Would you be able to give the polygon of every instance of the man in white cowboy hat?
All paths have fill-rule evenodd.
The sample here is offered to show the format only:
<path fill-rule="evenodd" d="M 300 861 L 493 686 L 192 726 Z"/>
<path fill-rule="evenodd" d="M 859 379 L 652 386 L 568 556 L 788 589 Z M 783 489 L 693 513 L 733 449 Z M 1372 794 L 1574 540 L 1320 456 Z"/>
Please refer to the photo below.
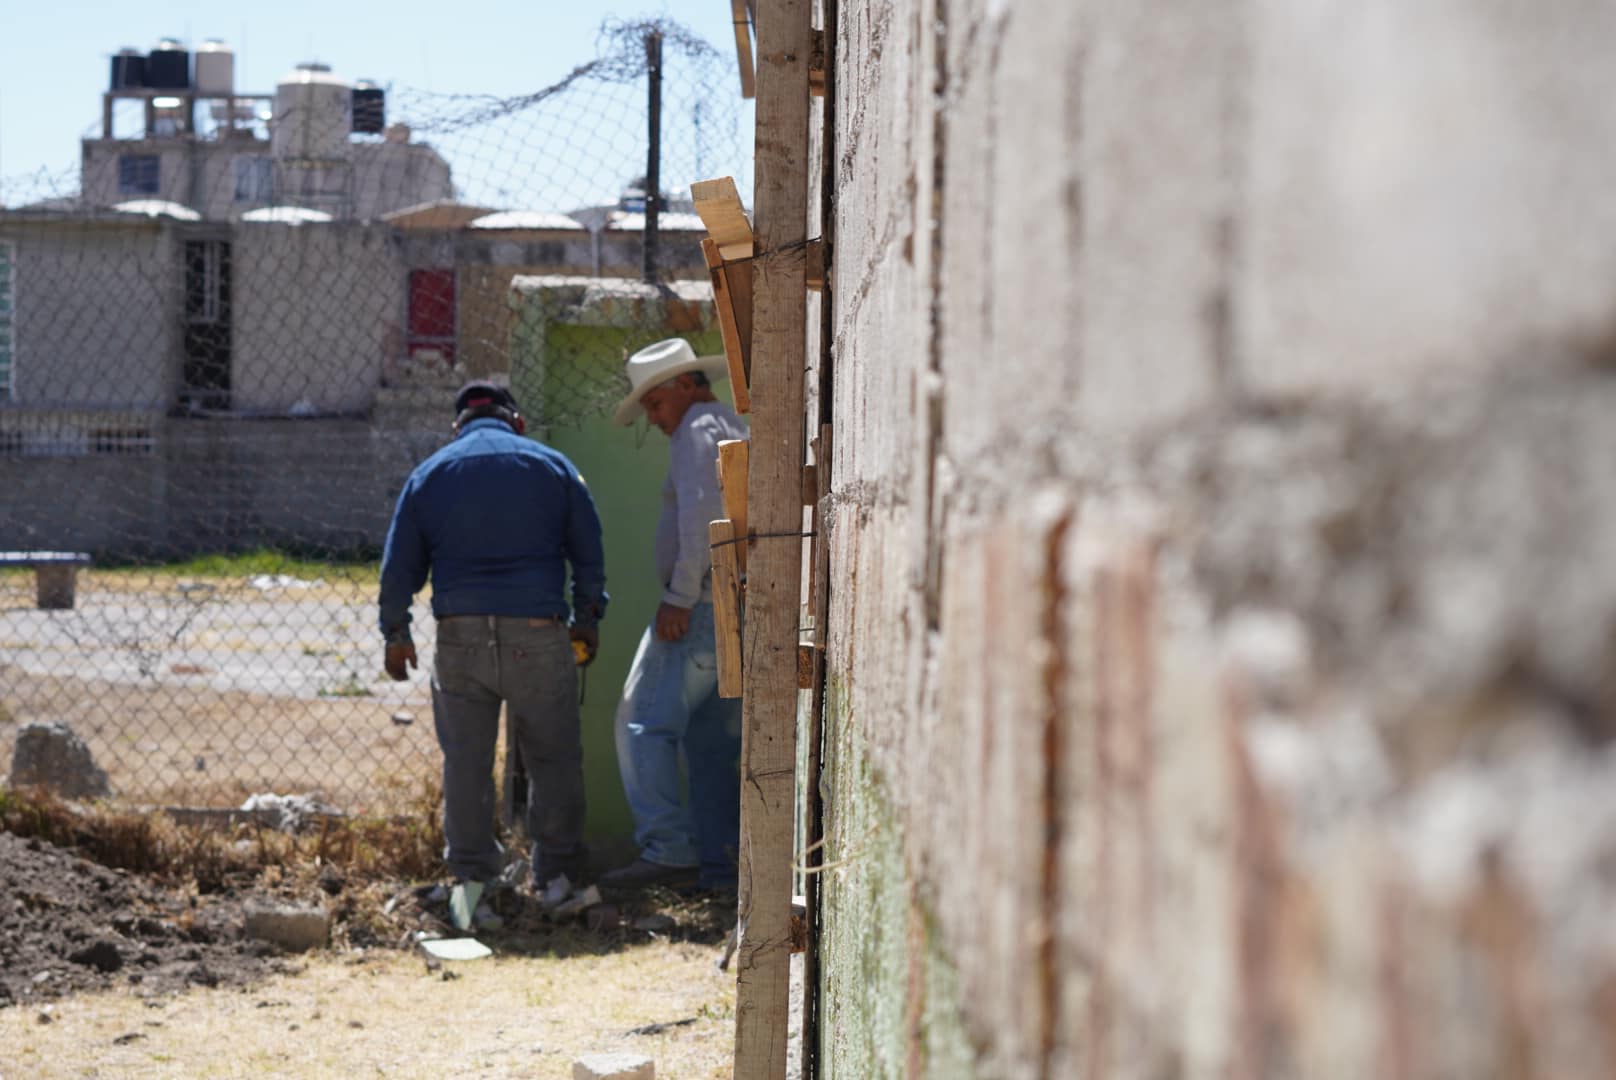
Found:
<path fill-rule="evenodd" d="M 670 438 L 670 464 L 663 492 L 654 550 L 663 591 L 656 617 L 641 637 L 615 720 L 618 760 L 640 854 L 632 863 L 601 876 L 601 885 L 620 888 L 694 884 L 706 889 L 734 888 L 739 826 L 740 701 L 718 697 L 710 572 L 709 521 L 725 516 L 717 480 L 718 441 L 747 438 L 747 429 L 733 410 L 714 395 L 710 384 L 727 375 L 724 357 L 698 357 L 685 339 L 668 339 L 637 351 L 625 364 L 631 390 L 616 409 L 615 422 L 626 426 L 642 415 Z M 688 774 L 689 801 L 684 798 L 681 759 Z"/>

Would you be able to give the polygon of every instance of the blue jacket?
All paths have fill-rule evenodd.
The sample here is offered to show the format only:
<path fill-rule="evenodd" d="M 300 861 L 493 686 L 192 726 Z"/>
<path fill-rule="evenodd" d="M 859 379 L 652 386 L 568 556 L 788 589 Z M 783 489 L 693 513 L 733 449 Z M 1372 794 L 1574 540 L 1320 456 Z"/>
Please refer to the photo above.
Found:
<path fill-rule="evenodd" d="M 432 575 L 434 616 L 475 614 L 537 617 L 569 615 L 564 590 L 569 562 L 572 574 L 572 606 L 575 625 L 592 625 L 604 610 L 606 600 L 601 526 L 591 496 L 573 464 L 560 452 L 516 433 L 499 419 L 479 418 L 465 425 L 455 440 L 418 465 L 399 495 L 383 553 L 380 588 L 380 625 L 384 635 L 408 628 L 412 598 Z"/>

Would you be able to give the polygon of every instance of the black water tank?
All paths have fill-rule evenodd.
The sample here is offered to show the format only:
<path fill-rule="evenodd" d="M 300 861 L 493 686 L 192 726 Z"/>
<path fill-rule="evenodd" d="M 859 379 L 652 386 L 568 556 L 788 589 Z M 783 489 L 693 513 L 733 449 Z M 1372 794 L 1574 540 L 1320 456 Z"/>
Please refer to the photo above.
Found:
<path fill-rule="evenodd" d="M 155 89 L 185 90 L 190 87 L 189 52 L 180 43 L 172 39 L 163 39 L 147 57 L 145 71 L 146 86 Z"/>
<path fill-rule="evenodd" d="M 146 60 L 145 55 L 132 48 L 124 48 L 111 57 L 110 90 L 138 89 L 145 86 L 145 70 Z"/>
<path fill-rule="evenodd" d="M 352 91 L 352 133 L 381 134 L 385 128 L 385 92 L 371 80 L 358 80 Z"/>

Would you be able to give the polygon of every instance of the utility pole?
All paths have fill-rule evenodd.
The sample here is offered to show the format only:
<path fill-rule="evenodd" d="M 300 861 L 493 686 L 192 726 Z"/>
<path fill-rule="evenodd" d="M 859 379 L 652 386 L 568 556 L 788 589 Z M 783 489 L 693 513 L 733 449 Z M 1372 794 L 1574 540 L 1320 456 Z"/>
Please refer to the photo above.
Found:
<path fill-rule="evenodd" d="M 645 38 L 648 76 L 648 126 L 649 130 L 647 164 L 645 183 L 644 222 L 642 242 L 643 256 L 642 279 L 649 284 L 657 282 L 658 231 L 660 179 L 659 175 L 662 65 L 662 34 L 652 30 Z"/>

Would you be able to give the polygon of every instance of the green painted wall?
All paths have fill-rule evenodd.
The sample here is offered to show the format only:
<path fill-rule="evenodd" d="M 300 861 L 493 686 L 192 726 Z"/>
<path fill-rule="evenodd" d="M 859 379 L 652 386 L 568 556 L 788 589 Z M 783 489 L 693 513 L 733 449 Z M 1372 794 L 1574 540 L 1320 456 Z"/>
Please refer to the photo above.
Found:
<path fill-rule="evenodd" d="M 674 335 L 662 328 L 585 325 L 549 319 L 540 297 L 522 308 L 512 356 L 512 392 L 538 422 L 533 433 L 568 456 L 586 479 L 602 520 L 610 601 L 597 660 L 587 669 L 582 711 L 588 815 L 586 831 L 598 862 L 609 863 L 633 856 L 632 825 L 617 769 L 613 730 L 615 708 L 641 635 L 653 616 L 661 594 L 654 563 L 653 541 L 668 458 L 666 436 L 641 422 L 628 429 L 611 424 L 611 407 L 627 389 L 621 374 L 625 356 L 644 345 Z M 684 335 L 700 354 L 722 351 L 717 330 Z M 726 401 L 731 400 L 726 382 L 715 388 Z"/>
<path fill-rule="evenodd" d="M 828 809 L 825 863 L 832 868 L 822 874 L 820 949 L 821 1007 L 819 1042 L 820 1075 L 827 1080 L 902 1080 L 924 1076 L 935 1080 L 973 1080 L 978 1074 L 975 1055 L 964 1028 L 959 975 L 944 949 L 934 921 L 905 864 L 903 833 L 880 778 L 866 755 L 865 736 L 852 721 L 843 691 L 833 679 L 827 686 L 824 784 Z"/>

